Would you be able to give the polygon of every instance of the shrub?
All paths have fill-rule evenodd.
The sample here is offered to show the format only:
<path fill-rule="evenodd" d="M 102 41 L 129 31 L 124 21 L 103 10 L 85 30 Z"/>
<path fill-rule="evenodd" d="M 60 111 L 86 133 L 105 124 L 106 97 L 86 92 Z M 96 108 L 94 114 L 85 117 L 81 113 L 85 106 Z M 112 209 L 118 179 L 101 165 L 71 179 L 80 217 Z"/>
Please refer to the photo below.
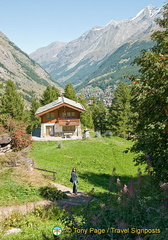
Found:
<path fill-rule="evenodd" d="M 74 238 L 67 238 L 70 239 L 97 239 L 95 240 L 104 239 L 137 239 L 162 240 L 166 239 L 168 223 L 167 221 L 168 217 L 167 208 L 167 196 L 166 191 L 162 193 L 158 186 L 153 185 L 153 183 L 149 181 L 149 177 L 142 179 L 140 170 L 138 170 L 138 176 L 136 180 L 131 177 L 127 185 L 121 182 L 118 175 L 117 177 L 114 168 L 113 171 L 113 176 L 115 181 L 111 181 L 113 192 L 95 193 L 87 204 L 80 211 L 81 220 L 77 222 L 76 221 L 77 214 L 70 211 L 68 217 L 63 216 L 62 221 L 66 227 L 73 229 L 77 228 L 82 229 L 105 229 L 106 231 L 102 234 L 97 234 L 93 231 L 86 236 L 82 233 L 74 233 Z M 116 229 L 129 229 L 127 233 L 114 231 Z"/>
<path fill-rule="evenodd" d="M 17 151 L 21 150 L 29 146 L 31 143 L 32 142 L 29 135 L 28 135 L 24 129 L 17 129 L 12 135 L 12 141 L 11 143 L 14 150 Z"/>
<path fill-rule="evenodd" d="M 0 134 L 3 134 L 8 132 L 3 126 L 0 122 Z"/>
<path fill-rule="evenodd" d="M 9 118 L 4 124 L 4 128 L 8 131 L 11 136 L 12 141 L 11 142 L 12 147 L 14 151 L 19 151 L 27 147 L 32 143 L 31 136 L 32 135 L 27 134 L 26 131 L 27 125 L 23 122 L 17 121 L 11 118 Z"/>
<path fill-rule="evenodd" d="M 50 187 L 46 186 L 44 187 L 40 187 L 39 190 L 41 196 L 51 201 L 60 200 L 68 197 L 67 196 L 64 192 L 63 192 L 55 188 Z"/>

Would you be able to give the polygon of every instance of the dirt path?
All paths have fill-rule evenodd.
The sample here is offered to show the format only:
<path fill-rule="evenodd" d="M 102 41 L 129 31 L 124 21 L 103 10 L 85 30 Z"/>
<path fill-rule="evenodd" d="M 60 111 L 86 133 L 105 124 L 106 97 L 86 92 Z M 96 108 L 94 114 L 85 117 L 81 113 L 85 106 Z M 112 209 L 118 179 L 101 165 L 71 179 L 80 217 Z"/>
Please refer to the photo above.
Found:
<path fill-rule="evenodd" d="M 29 203 L 23 205 L 15 206 L 0 207 L 0 221 L 1 221 L 6 217 L 12 213 L 13 211 L 17 211 L 23 213 L 21 214 L 25 214 L 29 212 L 34 210 L 37 206 L 42 206 L 44 207 L 50 205 L 55 204 L 62 208 L 63 208 L 67 206 L 78 205 L 83 204 L 90 200 L 90 196 L 82 192 L 78 192 L 77 196 L 72 194 L 72 189 L 70 188 L 57 183 L 54 183 L 53 181 L 53 185 L 59 190 L 60 190 L 68 195 L 68 199 L 59 200 L 54 203 L 50 201 L 47 201 L 47 200 Z"/>
<path fill-rule="evenodd" d="M 89 201 L 90 200 L 90 196 L 89 195 L 82 192 L 78 192 L 78 194 L 76 195 L 72 194 L 72 188 L 67 187 L 59 184 L 57 183 L 53 183 L 55 187 L 59 190 L 63 191 L 64 192 L 68 195 L 68 199 L 60 200 L 59 200 L 56 202 L 58 206 L 62 207 L 63 208 L 67 206 L 74 205 L 78 205 L 83 204 Z"/>
<path fill-rule="evenodd" d="M 50 204 L 53 202 L 45 200 L 44 201 L 32 202 L 27 203 L 23 205 L 7 206 L 0 207 L 0 221 L 1 221 L 9 215 L 13 213 L 12 212 L 16 211 L 17 212 L 21 212 L 22 214 L 26 214 L 28 212 L 33 211 L 36 207 L 41 205 L 42 206 L 52 205 Z"/>

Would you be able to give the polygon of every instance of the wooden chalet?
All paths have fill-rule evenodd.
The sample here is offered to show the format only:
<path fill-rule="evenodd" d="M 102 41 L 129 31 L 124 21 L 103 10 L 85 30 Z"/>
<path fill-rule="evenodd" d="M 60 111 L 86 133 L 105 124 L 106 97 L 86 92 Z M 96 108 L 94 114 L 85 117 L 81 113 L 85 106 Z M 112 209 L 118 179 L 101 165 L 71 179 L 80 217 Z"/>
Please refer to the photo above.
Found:
<path fill-rule="evenodd" d="M 82 135 L 81 130 L 80 119 L 80 115 L 81 113 L 86 111 L 84 107 L 79 103 L 64 97 L 59 97 L 58 99 L 48 104 L 37 109 L 36 113 L 35 114 L 36 117 L 41 117 L 41 136 L 42 138 L 47 136 L 64 137 L 64 138 L 69 137 L 81 137 Z"/>

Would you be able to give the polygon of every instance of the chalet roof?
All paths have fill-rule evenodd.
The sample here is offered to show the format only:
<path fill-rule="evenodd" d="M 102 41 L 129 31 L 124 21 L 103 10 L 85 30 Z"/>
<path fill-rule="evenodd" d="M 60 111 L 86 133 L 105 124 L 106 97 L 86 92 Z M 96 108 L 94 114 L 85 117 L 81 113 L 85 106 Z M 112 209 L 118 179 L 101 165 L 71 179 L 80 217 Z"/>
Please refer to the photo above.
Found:
<path fill-rule="evenodd" d="M 37 115 L 44 112 L 57 107 L 58 106 L 62 104 L 66 104 L 74 107 L 80 109 L 78 110 L 86 111 L 82 104 L 81 104 L 77 102 L 72 100 L 65 97 L 59 97 L 58 99 L 48 104 L 38 108 L 35 114 L 36 115 Z"/>

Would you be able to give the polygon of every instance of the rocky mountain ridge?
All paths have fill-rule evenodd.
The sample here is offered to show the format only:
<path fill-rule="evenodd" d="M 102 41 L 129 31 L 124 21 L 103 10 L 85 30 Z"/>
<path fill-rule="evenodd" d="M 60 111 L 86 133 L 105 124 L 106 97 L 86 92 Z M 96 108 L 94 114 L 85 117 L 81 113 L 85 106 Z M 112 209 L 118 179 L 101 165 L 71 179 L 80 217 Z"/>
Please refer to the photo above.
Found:
<path fill-rule="evenodd" d="M 50 73 L 53 78 L 57 81 L 62 84 L 66 84 L 67 81 L 73 82 L 74 86 L 78 86 L 84 82 L 88 76 L 97 70 L 102 62 L 112 54 L 120 47 L 124 44 L 127 43 L 144 40 L 144 39 L 148 40 L 152 30 L 156 28 L 155 18 L 161 17 L 162 12 L 162 8 L 157 8 L 151 5 L 149 5 L 141 11 L 134 17 L 127 20 L 115 21 L 110 21 L 107 25 L 103 27 L 99 27 L 95 26 L 90 30 L 86 32 L 80 37 L 64 45 L 62 45 L 60 49 L 56 48 L 54 54 L 50 55 L 51 51 L 47 51 L 47 48 L 52 45 L 45 48 L 45 53 L 39 49 L 34 53 L 29 55 L 42 66 L 46 71 Z M 40 56 L 43 56 L 43 61 L 40 60 Z M 45 54 L 49 54 L 45 58 Z"/>
<path fill-rule="evenodd" d="M 20 49 L 12 42 L 1 32 L 0 33 L 0 94 L 2 94 L 3 93 L 6 81 L 9 79 L 13 80 L 16 84 L 18 89 L 21 93 L 26 101 L 31 101 L 32 96 L 40 97 L 42 93 L 45 89 L 47 85 L 53 85 L 58 88 L 61 89 L 61 88 L 56 82 L 52 80 L 49 74 L 43 69 L 33 60 L 24 52 Z"/>

